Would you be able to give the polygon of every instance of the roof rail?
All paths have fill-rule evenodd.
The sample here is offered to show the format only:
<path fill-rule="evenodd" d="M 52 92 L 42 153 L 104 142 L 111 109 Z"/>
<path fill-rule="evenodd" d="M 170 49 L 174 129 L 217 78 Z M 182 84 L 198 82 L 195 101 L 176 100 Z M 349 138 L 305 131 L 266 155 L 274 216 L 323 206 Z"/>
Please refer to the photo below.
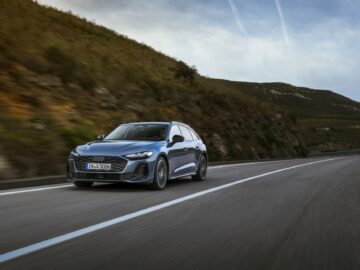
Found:
<path fill-rule="evenodd" d="M 171 124 L 179 124 L 187 127 L 191 127 L 190 126 L 184 123 L 177 121 L 170 121 Z"/>

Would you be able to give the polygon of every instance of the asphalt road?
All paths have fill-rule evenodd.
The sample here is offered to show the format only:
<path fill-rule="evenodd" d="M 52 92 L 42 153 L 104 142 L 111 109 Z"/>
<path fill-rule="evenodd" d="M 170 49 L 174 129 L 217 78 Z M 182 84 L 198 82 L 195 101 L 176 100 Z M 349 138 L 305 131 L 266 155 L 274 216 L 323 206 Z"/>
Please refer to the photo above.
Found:
<path fill-rule="evenodd" d="M 342 269 L 360 269 L 360 156 L 350 156 L 335 158 L 320 158 L 231 165 L 210 168 L 207 182 L 193 182 L 188 179 L 174 180 L 162 191 L 151 191 L 141 186 L 121 185 L 97 185 L 89 189 L 78 189 L 69 185 L 50 186 L 6 191 L 0 191 L 0 269 L 214 269 Z"/>

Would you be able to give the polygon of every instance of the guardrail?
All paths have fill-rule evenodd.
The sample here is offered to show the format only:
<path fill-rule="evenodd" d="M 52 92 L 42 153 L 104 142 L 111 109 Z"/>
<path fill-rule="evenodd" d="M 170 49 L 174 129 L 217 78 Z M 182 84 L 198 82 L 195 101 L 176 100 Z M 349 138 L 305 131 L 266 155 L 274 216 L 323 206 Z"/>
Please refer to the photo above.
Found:
<path fill-rule="evenodd" d="M 360 149 L 349 149 L 347 150 L 332 151 L 314 152 L 309 154 L 308 157 L 319 157 L 323 156 L 340 155 L 355 155 L 360 154 Z"/>

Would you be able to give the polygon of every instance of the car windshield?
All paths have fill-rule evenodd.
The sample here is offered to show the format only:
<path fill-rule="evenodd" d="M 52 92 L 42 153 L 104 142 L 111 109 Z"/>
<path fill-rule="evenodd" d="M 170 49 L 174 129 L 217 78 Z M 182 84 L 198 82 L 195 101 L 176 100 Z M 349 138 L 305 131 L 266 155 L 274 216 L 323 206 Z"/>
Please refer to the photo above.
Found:
<path fill-rule="evenodd" d="M 166 135 L 167 125 L 153 124 L 138 124 L 130 125 L 122 125 L 118 127 L 105 137 L 105 140 L 160 140 L 165 140 Z"/>

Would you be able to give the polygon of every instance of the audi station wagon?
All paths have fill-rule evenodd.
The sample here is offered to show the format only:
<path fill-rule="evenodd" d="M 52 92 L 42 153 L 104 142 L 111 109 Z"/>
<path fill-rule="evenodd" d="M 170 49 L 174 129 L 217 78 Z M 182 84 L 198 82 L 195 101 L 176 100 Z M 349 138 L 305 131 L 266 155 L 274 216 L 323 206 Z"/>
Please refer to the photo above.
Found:
<path fill-rule="evenodd" d="M 206 147 L 199 135 L 188 125 L 178 122 L 141 122 L 137 123 L 122 124 L 106 135 L 99 136 L 97 140 L 76 147 L 70 154 L 68 158 L 68 167 L 67 172 L 68 180 L 72 182 L 78 187 L 88 187 L 92 186 L 94 182 L 102 182 L 117 183 L 122 182 L 147 184 L 153 189 L 159 190 L 164 188 L 168 180 L 175 179 L 180 177 L 191 176 L 194 181 L 202 181 L 206 180 L 208 159 Z"/>

